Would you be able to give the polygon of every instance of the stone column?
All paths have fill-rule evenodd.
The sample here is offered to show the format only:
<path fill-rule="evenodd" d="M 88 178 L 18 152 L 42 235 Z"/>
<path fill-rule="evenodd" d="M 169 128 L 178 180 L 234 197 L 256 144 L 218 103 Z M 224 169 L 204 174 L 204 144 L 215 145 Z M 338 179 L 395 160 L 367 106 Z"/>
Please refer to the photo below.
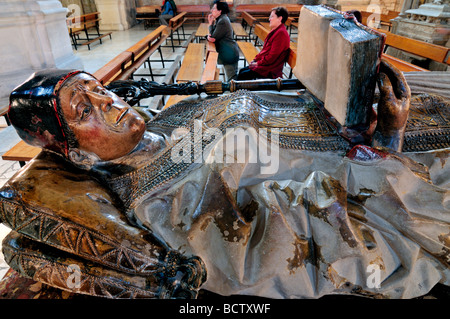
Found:
<path fill-rule="evenodd" d="M 136 7 L 135 0 L 95 0 L 97 10 L 100 14 L 101 21 L 100 22 L 100 28 L 102 31 L 121 30 L 126 30 L 130 28 L 136 24 Z"/>
<path fill-rule="evenodd" d="M 35 71 L 48 68 L 83 68 L 81 60 L 73 54 L 69 35 L 66 23 L 66 15 L 67 9 L 62 7 L 61 3 L 56 0 L 36 1 L 11 0 L 7 1 L 0 1 L 0 36 L 2 44 L 0 48 L 0 111 L 9 105 L 9 94 L 13 89 L 31 75 Z"/>

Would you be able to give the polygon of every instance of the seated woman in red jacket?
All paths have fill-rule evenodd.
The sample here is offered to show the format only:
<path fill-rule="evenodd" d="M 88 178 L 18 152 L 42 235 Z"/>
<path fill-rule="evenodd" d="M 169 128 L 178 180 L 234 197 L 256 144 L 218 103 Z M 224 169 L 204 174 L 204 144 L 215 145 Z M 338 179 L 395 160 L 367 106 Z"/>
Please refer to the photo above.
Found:
<path fill-rule="evenodd" d="M 261 78 L 274 78 L 282 77 L 282 70 L 289 53 L 290 43 L 290 38 L 288 33 L 284 24 L 288 17 L 288 11 L 283 7 L 277 7 L 272 9 L 269 20 L 271 30 L 265 40 L 262 50 L 258 53 L 250 64 L 250 65 L 241 69 L 238 76 L 238 80 L 249 80 Z"/>

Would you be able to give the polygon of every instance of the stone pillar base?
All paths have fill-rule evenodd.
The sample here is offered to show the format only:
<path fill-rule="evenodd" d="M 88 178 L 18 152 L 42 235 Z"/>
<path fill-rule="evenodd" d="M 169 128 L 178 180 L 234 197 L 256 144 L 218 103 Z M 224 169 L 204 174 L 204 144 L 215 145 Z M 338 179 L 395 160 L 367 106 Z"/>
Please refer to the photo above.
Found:
<path fill-rule="evenodd" d="M 136 6 L 134 0 L 95 0 L 97 10 L 100 14 L 101 21 L 100 22 L 100 30 L 105 31 L 126 30 L 130 28 L 136 24 Z"/>

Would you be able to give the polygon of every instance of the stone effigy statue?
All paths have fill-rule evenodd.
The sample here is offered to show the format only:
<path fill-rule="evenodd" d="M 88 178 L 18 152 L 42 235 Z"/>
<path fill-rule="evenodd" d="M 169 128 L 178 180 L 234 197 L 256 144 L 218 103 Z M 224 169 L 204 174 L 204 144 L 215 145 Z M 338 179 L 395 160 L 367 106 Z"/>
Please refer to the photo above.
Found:
<path fill-rule="evenodd" d="M 113 298 L 195 298 L 200 288 L 224 295 L 241 294 L 278 298 L 316 298 L 329 294 L 348 294 L 379 298 L 410 298 L 426 294 L 437 283 L 450 285 L 450 218 L 448 200 L 449 99 L 431 95 L 411 96 L 402 73 L 383 62 L 379 79 L 380 92 L 377 113 L 366 126 L 357 132 L 339 126 L 323 107 L 322 103 L 307 91 L 295 95 L 242 90 L 215 98 L 181 102 L 161 112 L 146 122 L 138 112 L 89 74 L 79 71 L 49 70 L 37 72 L 12 92 L 9 118 L 23 140 L 44 150 L 0 190 L 0 221 L 12 229 L 3 243 L 3 252 L 9 265 L 23 275 L 59 288 L 84 294 Z"/>

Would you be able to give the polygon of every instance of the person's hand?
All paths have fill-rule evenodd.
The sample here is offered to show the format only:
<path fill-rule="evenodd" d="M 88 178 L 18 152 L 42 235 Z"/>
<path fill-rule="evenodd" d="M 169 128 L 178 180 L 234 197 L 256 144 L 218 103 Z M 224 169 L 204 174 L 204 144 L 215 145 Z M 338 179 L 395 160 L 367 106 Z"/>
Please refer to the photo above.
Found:
<path fill-rule="evenodd" d="M 208 17 L 208 21 L 209 25 L 212 25 L 214 23 L 215 19 L 212 14 L 209 14 Z"/>
<path fill-rule="evenodd" d="M 411 94 L 410 89 L 402 72 L 383 59 L 380 66 L 380 72 L 378 78 L 378 84 L 380 92 L 380 97 L 377 112 L 377 124 L 374 136 L 374 146 L 383 146 L 391 148 L 397 151 L 401 151 L 406 124 L 409 112 Z"/>
<path fill-rule="evenodd" d="M 211 37 L 209 34 L 207 37 L 207 41 L 214 43 L 216 39 Z"/>
<path fill-rule="evenodd" d="M 253 61 L 251 62 L 250 62 L 249 66 L 254 67 L 258 66 L 257 65 L 257 62 Z"/>

